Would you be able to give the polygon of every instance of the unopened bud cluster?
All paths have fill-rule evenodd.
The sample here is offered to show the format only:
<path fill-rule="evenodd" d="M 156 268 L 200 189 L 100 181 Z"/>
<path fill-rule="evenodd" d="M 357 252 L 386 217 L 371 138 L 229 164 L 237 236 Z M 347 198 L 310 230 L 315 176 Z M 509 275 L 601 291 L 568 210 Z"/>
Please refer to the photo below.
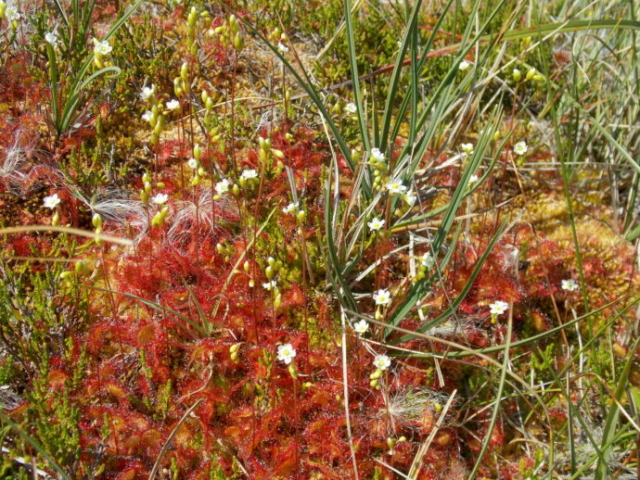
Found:
<path fill-rule="evenodd" d="M 271 139 L 259 137 L 258 139 L 259 145 L 259 158 L 264 172 L 268 172 L 276 176 L 282 173 L 284 166 L 282 160 L 284 157 L 284 153 L 280 150 L 271 147 Z"/>
<path fill-rule="evenodd" d="M 225 21 L 224 24 L 214 29 L 209 30 L 209 35 L 218 38 L 219 42 L 225 47 L 232 46 L 238 52 L 242 51 L 245 44 L 243 35 L 239 27 L 238 21 L 235 15 L 231 15 L 228 20 Z"/>
<path fill-rule="evenodd" d="M 388 171 L 388 164 L 385 155 L 377 148 L 373 148 L 371 152 L 370 151 L 369 164 L 373 169 L 373 173 L 374 177 L 373 186 L 374 190 L 382 190 L 384 186 L 385 182 L 386 175 Z"/>
<path fill-rule="evenodd" d="M 159 209 L 152 219 L 151 222 L 151 226 L 160 227 L 164 222 L 169 212 L 169 207 L 165 204 L 168 198 L 166 194 L 159 193 L 152 197 L 153 189 L 151 181 L 151 175 L 146 171 L 142 178 L 143 184 L 143 189 L 140 190 L 139 194 L 141 202 L 148 204 L 150 200 L 157 205 Z M 159 189 L 163 189 L 166 185 L 162 182 L 157 182 L 155 186 Z"/>

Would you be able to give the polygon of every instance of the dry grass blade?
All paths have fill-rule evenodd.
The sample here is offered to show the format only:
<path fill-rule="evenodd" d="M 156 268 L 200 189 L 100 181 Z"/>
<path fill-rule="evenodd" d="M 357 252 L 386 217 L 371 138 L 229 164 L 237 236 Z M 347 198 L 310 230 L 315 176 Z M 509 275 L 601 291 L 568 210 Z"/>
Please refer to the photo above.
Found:
<path fill-rule="evenodd" d="M 21 227 L 10 227 L 0 229 L 0 235 L 15 234 L 31 232 L 52 232 L 65 233 L 104 241 L 125 246 L 131 246 L 135 243 L 130 240 L 103 234 L 97 234 L 93 232 L 83 230 L 69 227 L 51 226 L 23 226 Z"/>
<path fill-rule="evenodd" d="M 152 469 L 149 475 L 148 480 L 154 480 L 159 470 L 162 459 L 169 448 L 178 431 L 181 426 L 191 414 L 199 405 L 205 398 L 201 398 L 194 403 L 185 413 L 176 425 L 169 435 L 165 443 L 160 451 Z"/>

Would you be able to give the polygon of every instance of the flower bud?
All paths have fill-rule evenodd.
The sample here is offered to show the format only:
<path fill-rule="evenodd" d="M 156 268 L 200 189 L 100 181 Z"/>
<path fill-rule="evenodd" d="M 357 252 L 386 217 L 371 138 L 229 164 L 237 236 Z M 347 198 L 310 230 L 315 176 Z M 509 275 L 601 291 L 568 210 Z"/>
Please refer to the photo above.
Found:
<path fill-rule="evenodd" d="M 73 272 L 71 271 L 65 271 L 60 274 L 59 278 L 62 280 L 66 279 L 73 275 Z"/>
<path fill-rule="evenodd" d="M 297 379 L 298 377 L 298 373 L 295 366 L 295 363 L 292 362 L 289 366 L 288 369 L 290 374 L 292 378 Z"/>
<path fill-rule="evenodd" d="M 100 215 L 96 213 L 96 214 L 93 215 L 92 220 L 92 225 L 97 229 L 102 227 L 102 219 Z"/>
<path fill-rule="evenodd" d="M 183 63 L 181 66 L 180 75 L 180 79 L 181 77 L 182 81 L 187 82 L 188 80 L 188 64 L 187 62 L 183 62 Z"/>
<path fill-rule="evenodd" d="M 521 80 L 522 76 L 522 75 L 520 70 L 516 68 L 517 69 L 514 69 L 512 73 L 512 77 L 514 81 L 518 82 Z"/>
<path fill-rule="evenodd" d="M 234 47 L 237 51 L 241 51 L 244 47 L 244 40 L 242 35 L 239 32 L 235 35 L 234 40 Z"/>
<path fill-rule="evenodd" d="M 82 260 L 75 263 L 75 272 L 80 276 L 85 276 L 89 274 L 90 270 L 86 262 Z"/>
<path fill-rule="evenodd" d="M 202 150 L 199 144 L 196 144 L 193 149 L 193 155 L 196 160 L 200 161 L 201 159 L 202 154 Z"/>
<path fill-rule="evenodd" d="M 268 266 L 265 271 L 265 275 L 270 282 L 273 278 L 275 273 L 273 267 L 269 266 Z"/>
<path fill-rule="evenodd" d="M 250 265 L 249 261 L 245 261 L 243 267 L 246 273 L 249 273 L 250 269 Z"/>
<path fill-rule="evenodd" d="M 525 77 L 527 81 L 531 80 L 536 74 L 537 72 L 535 68 L 530 68 L 532 69 L 529 69 Z"/>

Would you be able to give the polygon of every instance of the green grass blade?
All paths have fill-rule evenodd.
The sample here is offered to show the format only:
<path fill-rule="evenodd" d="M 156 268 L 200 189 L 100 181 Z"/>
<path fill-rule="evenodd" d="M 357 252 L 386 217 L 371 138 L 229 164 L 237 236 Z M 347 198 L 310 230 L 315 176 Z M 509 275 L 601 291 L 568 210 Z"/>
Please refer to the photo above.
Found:
<path fill-rule="evenodd" d="M 19 436 L 35 449 L 38 453 L 60 477 L 59 478 L 63 480 L 72 480 L 58 465 L 39 443 L 25 432 L 20 425 L 14 422 L 0 410 L 0 420 L 8 425 L 17 432 Z"/>

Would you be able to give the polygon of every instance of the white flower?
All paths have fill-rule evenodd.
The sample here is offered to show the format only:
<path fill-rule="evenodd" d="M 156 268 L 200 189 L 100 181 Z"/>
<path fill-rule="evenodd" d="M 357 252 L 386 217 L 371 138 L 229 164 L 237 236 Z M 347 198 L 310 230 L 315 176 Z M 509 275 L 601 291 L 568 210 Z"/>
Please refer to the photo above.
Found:
<path fill-rule="evenodd" d="M 434 266 L 435 262 L 435 260 L 430 252 L 426 252 L 421 258 L 421 264 L 428 269 L 430 269 Z"/>
<path fill-rule="evenodd" d="M 501 301 L 496 301 L 490 305 L 490 310 L 491 314 L 499 315 L 502 314 L 508 310 L 509 306 L 507 302 Z"/>
<path fill-rule="evenodd" d="M 375 231 L 379 230 L 384 227 L 385 221 L 382 219 L 376 217 L 366 224 L 369 226 L 370 230 Z"/>
<path fill-rule="evenodd" d="M 362 334 L 366 332 L 368 330 L 369 326 L 368 322 L 364 320 L 359 320 L 361 321 L 355 323 L 354 325 L 354 329 L 356 333 Z"/>
<path fill-rule="evenodd" d="M 258 174 L 256 170 L 254 169 L 246 169 L 241 173 L 241 178 L 245 179 L 245 180 L 258 178 Z"/>
<path fill-rule="evenodd" d="M 21 16 L 16 7 L 10 5 L 6 7 L 5 14 L 6 17 L 9 22 L 16 21 L 21 17 L 19 16 Z"/>
<path fill-rule="evenodd" d="M 387 355 L 377 355 L 374 359 L 373 363 L 376 368 L 383 371 L 385 370 L 391 365 L 391 361 Z"/>
<path fill-rule="evenodd" d="M 99 55 L 107 55 L 112 51 L 112 47 L 111 46 L 107 40 L 103 41 L 100 41 L 95 38 L 93 39 L 94 43 L 94 52 Z"/>
<path fill-rule="evenodd" d="M 143 101 L 147 101 L 155 92 L 155 85 L 152 84 L 150 87 L 143 87 L 141 91 L 140 96 Z"/>
<path fill-rule="evenodd" d="M 150 123 L 153 117 L 153 112 L 149 110 L 145 111 L 141 118 L 146 121 Z"/>
<path fill-rule="evenodd" d="M 298 208 L 298 202 L 294 202 L 296 203 L 291 203 L 282 209 L 283 213 L 287 214 L 291 214 L 295 213 Z"/>
<path fill-rule="evenodd" d="M 471 143 L 464 143 L 460 145 L 460 149 L 463 151 L 464 156 L 471 155 L 473 154 L 474 145 Z"/>
<path fill-rule="evenodd" d="M 515 144 L 513 151 L 518 155 L 523 155 L 528 151 L 528 147 L 524 141 L 522 141 Z"/>
<path fill-rule="evenodd" d="M 472 63 L 466 60 L 463 60 L 459 65 L 459 70 L 464 72 L 465 71 L 469 69 Z"/>
<path fill-rule="evenodd" d="M 415 203 L 417 199 L 417 197 L 416 193 L 411 190 L 410 190 L 403 196 L 404 200 L 409 206 L 413 206 Z"/>
<path fill-rule="evenodd" d="M 230 187 L 230 183 L 228 179 L 224 179 L 216 183 L 215 188 L 215 190 L 219 196 L 229 191 Z"/>
<path fill-rule="evenodd" d="M 386 289 L 381 289 L 379 290 L 373 294 L 373 298 L 377 306 L 378 305 L 386 305 L 390 303 L 391 301 L 391 296 L 390 292 Z"/>
<path fill-rule="evenodd" d="M 371 157 L 375 160 L 379 162 L 384 162 L 385 158 L 384 154 L 381 152 L 379 148 L 373 148 L 371 151 Z"/>
<path fill-rule="evenodd" d="M 357 113 L 357 106 L 353 103 L 349 103 L 345 106 L 344 110 L 348 113 L 353 114 Z"/>
<path fill-rule="evenodd" d="M 474 183 L 478 181 L 479 179 L 478 175 L 475 174 L 471 176 L 469 180 L 470 183 Z"/>
<path fill-rule="evenodd" d="M 152 202 L 156 204 L 161 205 L 167 202 L 168 200 L 168 194 L 159 193 L 152 197 Z"/>
<path fill-rule="evenodd" d="M 289 48 L 285 46 L 282 42 L 279 42 L 277 46 L 278 50 L 282 53 L 287 53 L 289 50 Z"/>
<path fill-rule="evenodd" d="M 561 283 L 563 291 L 564 290 L 566 290 L 570 292 L 576 291 L 580 288 L 578 284 L 575 280 L 571 279 L 563 279 Z"/>
<path fill-rule="evenodd" d="M 61 201 L 57 193 L 50 196 L 48 196 L 44 197 L 44 207 L 51 209 L 53 209 L 58 205 L 59 205 Z"/>
<path fill-rule="evenodd" d="M 194 158 L 190 158 L 187 162 L 187 166 L 191 169 L 193 170 L 197 169 L 199 165 L 198 161 Z"/>
<path fill-rule="evenodd" d="M 394 194 L 403 194 L 407 189 L 407 187 L 403 185 L 401 180 L 397 179 L 392 179 L 387 182 L 385 185 L 388 191 Z"/>
<path fill-rule="evenodd" d="M 277 282 L 275 280 L 271 280 L 273 281 L 267 282 L 262 284 L 263 288 L 269 291 L 277 286 Z"/>
<path fill-rule="evenodd" d="M 51 45 L 55 48 L 57 44 L 58 40 L 57 34 L 54 30 L 53 32 L 49 32 L 45 34 L 45 41 Z"/>
<path fill-rule="evenodd" d="M 290 364 L 293 359 L 296 355 L 296 350 L 290 344 L 279 345 L 277 351 L 277 359 L 284 362 L 286 365 Z"/>
<path fill-rule="evenodd" d="M 167 102 L 166 103 L 166 108 L 171 111 L 176 110 L 180 108 L 180 103 L 178 100 L 174 99 Z"/>

